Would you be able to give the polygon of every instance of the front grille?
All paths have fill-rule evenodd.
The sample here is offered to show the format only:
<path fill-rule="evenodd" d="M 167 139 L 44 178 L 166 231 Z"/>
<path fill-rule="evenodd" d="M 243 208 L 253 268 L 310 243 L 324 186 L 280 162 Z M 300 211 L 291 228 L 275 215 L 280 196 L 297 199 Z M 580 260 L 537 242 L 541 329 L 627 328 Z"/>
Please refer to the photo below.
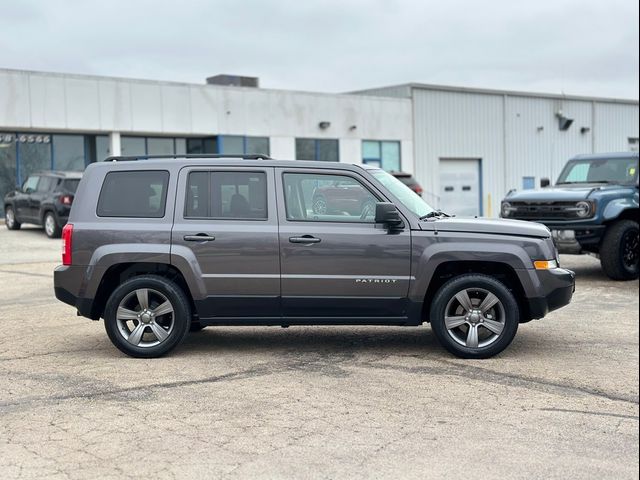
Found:
<path fill-rule="evenodd" d="M 508 218 L 523 219 L 573 219 L 577 218 L 575 211 L 576 202 L 510 202 L 511 206 L 511 213 Z"/>

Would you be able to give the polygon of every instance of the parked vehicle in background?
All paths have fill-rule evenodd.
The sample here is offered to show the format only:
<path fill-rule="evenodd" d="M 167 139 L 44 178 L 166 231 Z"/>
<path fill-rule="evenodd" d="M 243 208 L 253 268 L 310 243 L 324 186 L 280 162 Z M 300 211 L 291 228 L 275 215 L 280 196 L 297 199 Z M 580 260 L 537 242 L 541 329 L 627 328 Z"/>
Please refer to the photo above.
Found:
<path fill-rule="evenodd" d="M 375 201 L 367 190 L 363 188 L 361 184 L 349 178 L 342 178 L 339 180 L 334 180 L 335 177 L 328 177 L 327 181 L 320 178 L 313 180 L 312 208 L 314 213 L 319 215 L 330 214 L 340 215 L 344 213 L 351 215 L 357 215 L 365 217 L 372 214 L 375 209 Z"/>
<path fill-rule="evenodd" d="M 401 182 L 407 186 L 413 191 L 421 197 L 423 193 L 423 188 L 417 181 L 410 173 L 402 172 L 390 172 L 394 177 L 398 178 Z"/>
<path fill-rule="evenodd" d="M 512 342 L 520 323 L 540 318 L 570 302 L 574 288 L 574 272 L 560 268 L 550 233 L 544 226 L 526 222 L 453 218 L 433 209 L 396 178 L 379 168 L 327 162 L 280 161 L 253 156 L 236 157 L 172 157 L 164 158 L 118 158 L 89 165 L 80 184 L 70 218 L 63 232 L 63 264 L 53 272 L 56 298 L 75 307 L 80 315 L 96 320 L 103 317 L 107 334 L 116 347 L 132 357 L 155 357 L 168 352 L 182 341 L 187 332 L 211 325 L 378 325 L 419 326 L 429 321 L 438 340 L 453 354 L 467 358 L 484 358 L 498 354 Z M 317 208 L 318 195 L 323 194 L 328 209 Z"/>
<path fill-rule="evenodd" d="M 501 213 L 502 218 L 529 220 L 542 223 L 551 229 L 557 247 L 561 253 L 580 254 L 587 253 L 599 255 L 604 272 L 612 279 L 619 280 L 637 279 L 639 275 L 639 225 L 638 152 L 580 155 L 570 159 L 562 171 L 554 187 L 548 187 L 537 190 L 510 191 L 502 202 Z M 542 180 L 548 186 L 549 180 Z"/>
<path fill-rule="evenodd" d="M 67 221 L 78 185 L 82 176 L 80 172 L 42 171 L 33 174 L 26 179 L 21 188 L 7 194 L 4 198 L 5 224 L 9 230 L 19 230 L 22 224 L 33 224 L 44 227 L 46 235 L 50 238 L 59 238 L 63 228 Z"/>

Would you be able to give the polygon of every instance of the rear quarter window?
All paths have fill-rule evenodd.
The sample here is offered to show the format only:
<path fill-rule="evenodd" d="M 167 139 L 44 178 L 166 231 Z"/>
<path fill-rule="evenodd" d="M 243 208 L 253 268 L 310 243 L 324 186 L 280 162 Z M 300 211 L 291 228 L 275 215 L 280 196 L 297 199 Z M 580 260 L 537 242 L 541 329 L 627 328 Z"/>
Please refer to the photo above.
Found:
<path fill-rule="evenodd" d="M 121 171 L 108 173 L 105 177 L 98 201 L 97 210 L 97 215 L 101 217 L 164 218 L 169 173 L 165 171 L 144 170 L 142 171 Z"/>
<path fill-rule="evenodd" d="M 63 189 L 70 192 L 75 193 L 77 190 L 80 180 L 78 179 L 68 179 L 63 181 Z"/>

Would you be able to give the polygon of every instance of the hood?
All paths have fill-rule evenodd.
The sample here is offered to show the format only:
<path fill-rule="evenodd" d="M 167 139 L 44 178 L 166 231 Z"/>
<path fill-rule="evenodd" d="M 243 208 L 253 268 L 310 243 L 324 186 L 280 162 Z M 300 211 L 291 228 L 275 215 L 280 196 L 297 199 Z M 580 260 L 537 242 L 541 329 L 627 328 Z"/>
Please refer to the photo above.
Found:
<path fill-rule="evenodd" d="M 559 201 L 577 201 L 587 199 L 593 192 L 600 191 L 607 191 L 630 188 L 630 185 L 622 185 L 614 184 L 608 185 L 600 183 L 588 184 L 583 183 L 579 184 L 572 184 L 562 185 L 540 189 L 523 190 L 519 191 L 515 190 L 511 192 L 505 197 L 504 201 L 546 202 Z"/>
<path fill-rule="evenodd" d="M 439 219 L 428 222 L 439 232 L 455 232 L 478 233 L 521 236 L 544 238 L 550 237 L 550 232 L 548 228 L 542 224 L 526 221 L 502 219 L 472 218 L 453 217 Z"/>

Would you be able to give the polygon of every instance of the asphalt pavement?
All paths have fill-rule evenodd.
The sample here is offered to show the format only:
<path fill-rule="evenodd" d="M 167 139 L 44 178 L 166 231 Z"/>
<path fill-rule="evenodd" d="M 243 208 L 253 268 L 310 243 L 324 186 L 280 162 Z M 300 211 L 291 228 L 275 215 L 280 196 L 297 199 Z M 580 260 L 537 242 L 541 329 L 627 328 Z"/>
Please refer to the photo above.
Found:
<path fill-rule="evenodd" d="M 82 479 L 97 478 L 350 478 L 429 479 L 638 478 L 639 359 L 638 282 L 612 282 L 603 275 L 595 258 L 567 256 L 560 261 L 577 272 L 577 290 L 572 304 L 542 319 L 521 326 L 511 347 L 497 358 L 473 361 L 456 359 L 439 347 L 429 326 L 414 328 L 388 327 L 211 327 L 191 335 L 169 357 L 147 360 L 128 358 L 111 345 L 101 323 L 77 317 L 74 309 L 54 299 L 51 274 L 60 257 L 60 240 L 48 240 L 40 229 L 9 232 L 0 224 L 0 474 L 3 479 L 24 478 Z"/>

